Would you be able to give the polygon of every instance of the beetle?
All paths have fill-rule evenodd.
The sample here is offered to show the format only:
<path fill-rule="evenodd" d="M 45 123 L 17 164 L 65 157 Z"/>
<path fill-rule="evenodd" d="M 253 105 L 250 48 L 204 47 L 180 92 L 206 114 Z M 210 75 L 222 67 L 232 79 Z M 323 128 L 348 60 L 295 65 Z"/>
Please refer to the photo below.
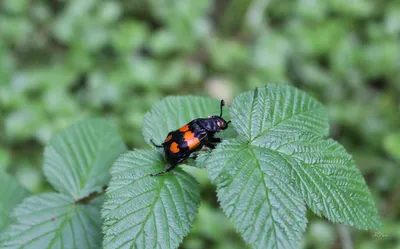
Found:
<path fill-rule="evenodd" d="M 224 100 L 221 100 L 220 105 L 220 116 L 210 116 L 207 118 L 198 118 L 193 120 L 185 125 L 174 131 L 169 132 L 163 143 L 160 145 L 155 144 L 152 139 L 150 141 L 156 148 L 163 148 L 164 153 L 169 166 L 166 170 L 156 173 L 150 175 L 155 176 L 163 174 L 172 170 L 180 163 L 181 163 L 186 159 L 194 152 L 200 150 L 204 146 L 214 150 L 215 144 L 221 142 L 221 139 L 214 137 L 216 133 L 228 128 L 228 124 L 232 121 L 226 121 L 222 118 L 223 108 L 225 104 Z"/>

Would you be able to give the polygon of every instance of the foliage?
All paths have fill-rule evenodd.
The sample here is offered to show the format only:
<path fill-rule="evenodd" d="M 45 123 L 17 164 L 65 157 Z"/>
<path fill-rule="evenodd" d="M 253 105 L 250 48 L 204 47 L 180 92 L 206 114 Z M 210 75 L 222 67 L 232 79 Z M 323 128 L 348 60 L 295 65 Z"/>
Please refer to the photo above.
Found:
<path fill-rule="evenodd" d="M 105 238 L 103 243 L 105 249 L 120 248 L 177 248 L 183 237 L 187 235 L 195 217 L 200 202 L 199 185 L 188 173 L 178 170 L 161 177 L 151 177 L 150 174 L 162 170 L 165 164 L 161 155 L 153 151 L 135 150 L 120 157 L 115 163 L 111 172 L 113 177 L 107 192 L 108 198 L 103 208 Z"/>
<path fill-rule="evenodd" d="M 2 236 L 2 241 L 0 245 L 3 248 L 80 248 L 101 248 L 101 228 L 100 209 L 101 203 L 91 203 L 83 205 L 76 205 L 74 199 L 70 196 L 59 193 L 46 193 L 27 198 L 13 211 L 13 216 L 16 220 Z"/>
<path fill-rule="evenodd" d="M 258 248 L 297 248 L 306 225 L 305 204 L 317 214 L 325 216 L 334 222 L 339 222 L 365 229 L 377 229 L 380 225 L 379 217 L 365 181 L 355 166 L 354 162 L 339 143 L 324 138 L 328 133 L 327 120 L 323 106 L 305 94 L 290 87 L 271 85 L 256 91 L 242 94 L 235 98 L 231 109 L 232 123 L 240 135 L 236 140 L 223 142 L 205 162 L 212 181 L 217 184 L 218 197 L 225 212 L 243 236 L 246 241 Z"/>
<path fill-rule="evenodd" d="M 107 194 L 108 198 L 103 209 L 105 238 L 104 243 L 105 248 L 117 248 L 127 245 L 139 248 L 177 248 L 184 236 L 188 233 L 197 212 L 200 200 L 199 194 L 200 190 L 197 181 L 186 173 L 179 170 L 175 170 L 169 174 L 159 177 L 151 177 L 150 174 L 160 171 L 165 167 L 165 162 L 158 152 L 142 150 L 136 150 L 126 154 L 118 159 L 111 171 L 112 177 Z M 161 143 L 165 138 L 165 134 L 197 117 L 205 117 L 219 113 L 219 101 L 211 98 L 190 96 L 192 97 L 168 97 L 161 101 L 154 104 L 152 108 L 145 116 L 145 123 L 150 125 L 143 126 L 143 135 L 148 143 L 152 138 L 155 143 Z"/>
<path fill-rule="evenodd" d="M 46 1 L 2 0 L 0 6 L 0 168 L 15 176 L 20 183 L 34 193 L 41 193 L 50 189 L 42 172 L 42 150 L 54 133 L 85 117 L 100 116 L 106 117 L 117 127 L 129 147 L 141 148 L 148 147 L 141 135 L 145 112 L 158 100 L 164 96 L 185 94 L 208 95 L 224 99 L 229 103 L 237 93 L 271 82 L 290 82 L 320 100 L 328 109 L 332 137 L 341 143 L 354 158 L 369 185 L 383 217 L 383 238 L 370 233 L 349 229 L 354 248 L 393 248 L 399 245 L 400 213 L 397 177 L 400 173 L 397 141 L 400 118 L 398 108 L 400 92 L 399 77 L 399 59 L 400 5 L 398 1 L 359 0 L 297 1 L 280 0 L 262 1 L 134 1 L 96 0 Z M 192 231 L 183 243 L 184 248 L 233 248 L 231 241 L 240 241 L 226 225 L 221 239 L 210 238 L 201 222 L 215 216 L 218 212 L 213 188 L 203 171 L 195 171 L 195 177 L 200 181 L 202 193 L 210 212 L 201 212 L 194 225 L 203 231 Z M 315 231 L 327 231 L 334 246 L 340 247 L 342 236 L 333 225 L 311 215 L 310 226 L 330 228 L 307 230 L 303 246 L 309 248 L 324 248 L 315 242 Z"/>
<path fill-rule="evenodd" d="M 59 193 L 46 193 L 29 197 L 16 207 L 12 215 L 15 220 L 2 236 L 0 243 L 1 248 L 76 248 L 80 247 L 87 248 L 101 248 L 102 235 L 101 230 L 102 221 L 100 215 L 100 209 L 103 202 L 100 198 L 92 199 L 100 193 L 102 185 L 108 183 L 109 177 L 108 170 L 118 155 L 125 150 L 125 146 L 115 129 L 106 122 L 100 119 L 91 119 L 93 120 L 82 121 L 68 128 L 54 137 L 46 148 L 45 155 L 45 165 L 44 170 L 48 180 Z"/>
<path fill-rule="evenodd" d="M 217 184 L 218 198 L 224 211 L 247 242 L 257 248 L 297 248 L 305 231 L 307 220 L 305 216 L 306 204 L 317 214 L 325 216 L 334 222 L 339 222 L 365 229 L 379 229 L 380 220 L 374 203 L 365 182 L 352 159 L 338 142 L 324 138 L 329 134 L 326 111 L 320 103 L 292 87 L 277 85 L 268 85 L 262 88 L 239 95 L 234 101 L 230 111 L 233 125 L 240 136 L 228 138 L 210 153 L 201 153 L 198 166 L 207 167 L 211 180 Z M 104 243 L 105 248 L 121 248 L 125 246 L 139 248 L 177 248 L 191 226 L 199 204 L 199 189 L 195 180 L 179 170 L 156 177 L 150 177 L 151 173 L 160 171 L 167 166 L 161 155 L 153 150 L 135 150 L 120 157 L 111 169 L 112 178 L 103 210 L 105 238 Z M 206 103 L 213 103 L 217 107 L 217 101 L 198 97 L 169 97 L 153 106 L 152 110 L 146 115 L 146 123 L 154 126 L 144 126 L 143 132 L 147 140 L 154 138 L 156 142 L 161 143 L 161 137 L 175 127 L 179 127 L 196 117 L 206 116 L 208 107 Z"/>
<path fill-rule="evenodd" d="M 0 232 L 1 234 L 10 222 L 10 218 L 9 213 L 13 210 L 15 206 L 21 202 L 23 198 L 27 197 L 30 193 L 24 188 L 11 176 L 4 172 L 0 171 Z"/>
<path fill-rule="evenodd" d="M 108 184 L 110 176 L 108 170 L 120 153 L 125 150 L 125 146 L 117 131 L 107 123 L 101 120 L 92 119 L 88 121 L 79 123 L 54 136 L 45 150 L 44 156 L 45 160 L 44 165 L 44 172 L 49 181 L 58 192 L 63 193 L 72 197 L 76 200 L 83 198 L 91 193 L 95 191 L 100 191 L 102 187 Z"/>

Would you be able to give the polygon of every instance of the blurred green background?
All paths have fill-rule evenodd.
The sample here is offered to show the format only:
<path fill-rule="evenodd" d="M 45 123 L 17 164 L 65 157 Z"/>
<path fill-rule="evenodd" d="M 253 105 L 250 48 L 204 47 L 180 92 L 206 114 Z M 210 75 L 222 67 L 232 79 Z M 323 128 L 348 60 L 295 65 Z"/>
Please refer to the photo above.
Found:
<path fill-rule="evenodd" d="M 240 92 L 264 85 L 268 82 L 290 83 L 312 95 L 328 107 L 330 117 L 332 137 L 344 144 L 347 150 L 353 154 L 376 200 L 384 225 L 379 233 L 362 231 L 332 224 L 309 213 L 310 221 L 303 244 L 303 248 L 343 248 L 347 249 L 400 248 L 400 82 L 400 2 L 395 0 L 328 0 L 324 1 L 312 0 L 216 0 L 181 1 L 177 0 L 122 1 L 84 0 L 1 0 L 0 8 L 0 169 L 5 169 L 16 177 L 27 188 L 36 194 L 49 189 L 41 170 L 43 149 L 53 134 L 71 124 L 86 117 L 99 116 L 108 118 L 117 126 L 129 148 L 146 147 L 141 132 L 144 115 L 154 102 L 168 95 L 196 94 L 223 98 L 229 103 Z M 189 167 L 184 167 L 198 178 L 202 187 L 202 204 L 194 227 L 180 248 L 195 249 L 205 248 L 226 249 L 246 248 L 244 244 L 218 207 L 214 187 L 210 184 L 204 171 Z"/>

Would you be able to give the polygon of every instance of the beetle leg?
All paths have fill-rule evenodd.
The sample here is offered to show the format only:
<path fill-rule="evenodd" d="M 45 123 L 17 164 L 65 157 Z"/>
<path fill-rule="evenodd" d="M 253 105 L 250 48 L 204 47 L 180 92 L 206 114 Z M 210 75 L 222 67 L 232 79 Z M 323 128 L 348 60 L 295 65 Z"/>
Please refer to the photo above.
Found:
<path fill-rule="evenodd" d="M 177 165 L 177 164 L 173 165 L 170 165 L 166 170 L 156 173 L 151 174 L 151 176 L 156 176 L 161 175 L 170 171 L 174 169 Z"/>
<path fill-rule="evenodd" d="M 222 141 L 222 139 L 221 138 L 217 138 L 211 137 L 213 138 L 209 138 L 208 141 L 214 143 L 218 143 Z"/>
<path fill-rule="evenodd" d="M 217 143 L 221 142 L 223 140 L 220 138 L 213 137 L 215 136 L 215 132 L 208 132 L 206 140 L 206 142 Z"/>
<path fill-rule="evenodd" d="M 204 146 L 205 146 L 211 149 L 214 149 L 216 145 L 214 144 L 217 143 L 218 143 L 222 141 L 221 138 L 218 138 L 214 137 L 215 133 L 211 133 L 211 131 L 206 138 L 205 138 L 203 142 L 204 142 Z"/>
<path fill-rule="evenodd" d="M 150 141 L 155 147 L 159 148 L 163 148 L 163 146 L 162 145 L 158 145 L 154 143 L 152 139 L 150 139 Z"/>
<path fill-rule="evenodd" d="M 215 144 L 214 144 L 210 142 L 206 142 L 204 145 L 209 148 L 212 149 L 216 148 L 215 147 Z"/>

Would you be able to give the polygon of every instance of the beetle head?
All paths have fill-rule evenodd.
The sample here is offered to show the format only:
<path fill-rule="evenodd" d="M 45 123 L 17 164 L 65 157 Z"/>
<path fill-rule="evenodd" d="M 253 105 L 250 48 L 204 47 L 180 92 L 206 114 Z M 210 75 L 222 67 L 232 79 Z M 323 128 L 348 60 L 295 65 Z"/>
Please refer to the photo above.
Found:
<path fill-rule="evenodd" d="M 228 124 L 232 121 L 225 121 L 222 117 L 223 111 L 223 107 L 225 104 L 224 100 L 221 100 L 220 105 L 220 115 L 218 116 L 213 116 L 211 117 L 216 123 L 218 127 L 222 130 L 224 130 L 228 128 Z"/>

